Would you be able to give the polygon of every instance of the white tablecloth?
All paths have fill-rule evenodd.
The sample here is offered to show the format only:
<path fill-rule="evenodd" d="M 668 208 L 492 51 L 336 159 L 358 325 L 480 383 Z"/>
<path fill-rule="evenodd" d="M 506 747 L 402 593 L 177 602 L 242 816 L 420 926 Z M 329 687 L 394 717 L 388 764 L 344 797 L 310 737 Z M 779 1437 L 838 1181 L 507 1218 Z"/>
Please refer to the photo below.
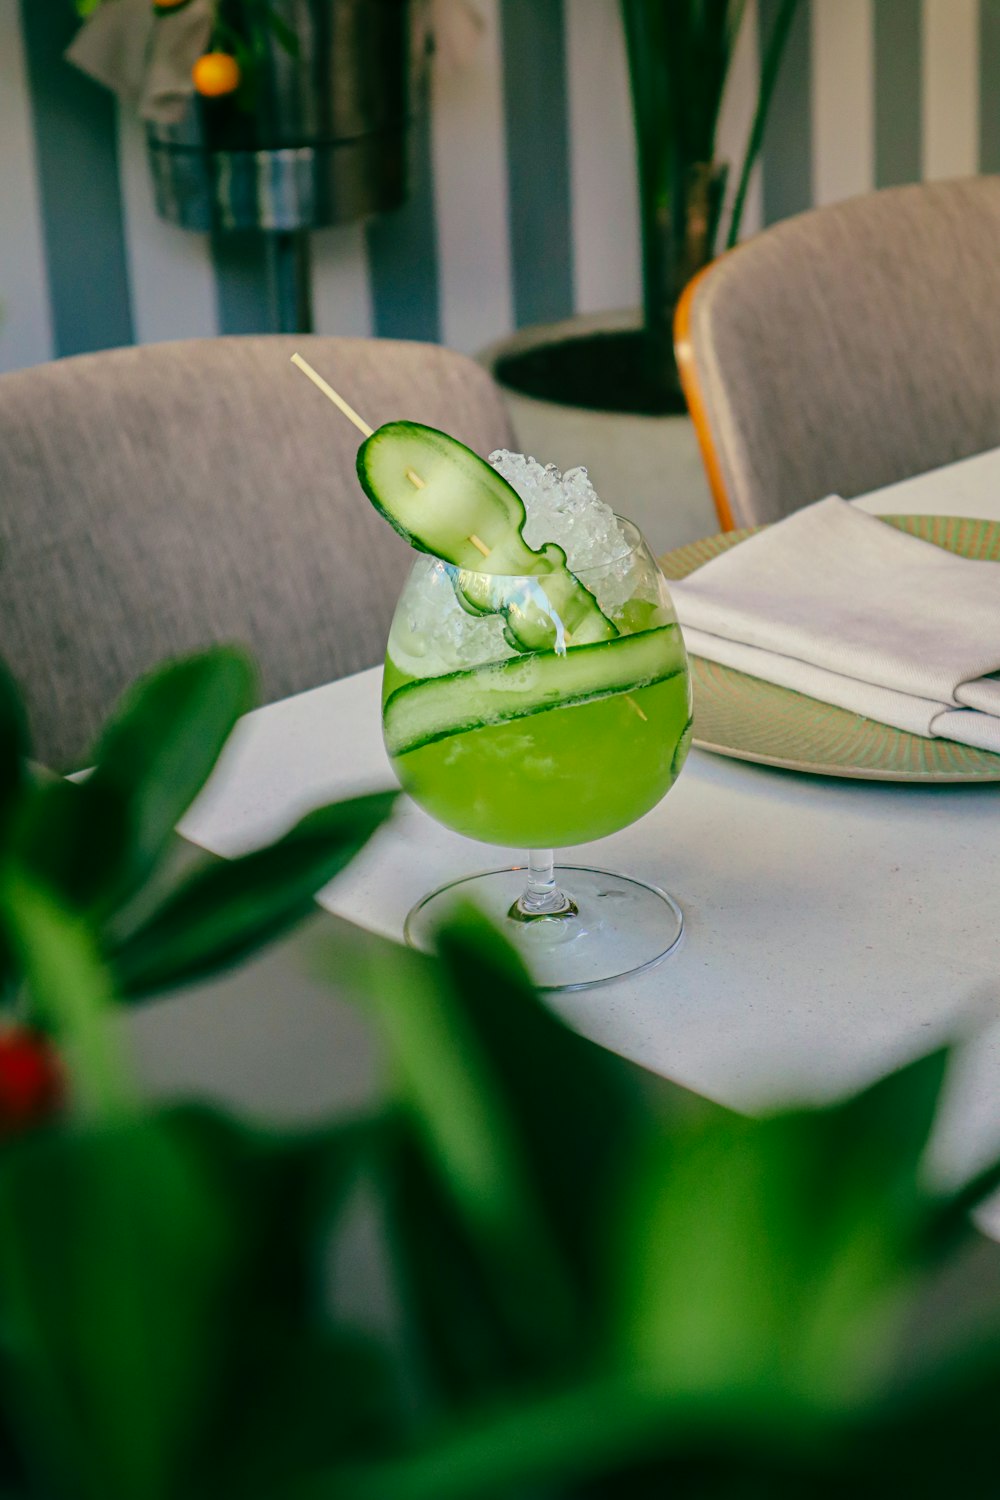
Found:
<path fill-rule="evenodd" d="M 680 950 L 651 972 L 555 1002 L 574 1025 L 609 1047 L 735 1107 L 835 1095 L 975 1024 L 979 1034 L 960 1053 L 934 1150 L 936 1169 L 944 1175 L 966 1172 L 1000 1145 L 1000 935 L 996 924 L 1000 883 L 1000 786 L 906 786 L 809 777 L 694 752 L 670 796 L 638 823 L 595 845 L 568 851 L 569 862 L 591 861 L 659 883 L 678 897 L 687 926 Z M 379 734 L 379 671 L 373 670 L 259 710 L 240 725 L 210 785 L 181 826 L 188 838 L 230 856 L 275 836 L 306 810 L 324 801 L 394 784 Z M 408 906 L 440 882 L 503 862 L 500 852 L 450 834 L 402 798 L 397 814 L 356 863 L 319 897 L 326 908 L 381 933 L 399 937 Z M 955 466 L 948 474 L 909 481 L 865 502 L 865 509 L 911 511 L 922 508 L 1000 517 L 1000 451 Z"/>
<path fill-rule="evenodd" d="M 853 501 L 861 508 L 875 514 L 934 514 L 977 517 L 1000 520 L 1000 447 L 876 491 Z"/>

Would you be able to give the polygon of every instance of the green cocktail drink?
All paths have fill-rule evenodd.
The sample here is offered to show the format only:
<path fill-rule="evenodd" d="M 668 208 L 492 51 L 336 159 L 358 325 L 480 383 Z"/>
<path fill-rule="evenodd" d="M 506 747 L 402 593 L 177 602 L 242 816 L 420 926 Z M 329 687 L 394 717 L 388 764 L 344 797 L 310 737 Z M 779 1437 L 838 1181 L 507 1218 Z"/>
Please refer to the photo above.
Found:
<path fill-rule="evenodd" d="M 403 935 L 414 946 L 432 951 L 454 900 L 470 900 L 502 927 L 539 986 L 550 989 L 587 988 L 655 965 L 678 946 L 684 915 L 671 895 L 644 880 L 591 866 L 553 866 L 554 847 L 587 842 L 626 827 L 651 810 L 673 784 L 685 760 L 693 724 L 686 652 L 662 574 L 637 530 L 601 504 L 583 468 L 561 473 L 522 455 L 496 452 L 488 462 L 445 432 L 405 419 L 373 428 L 296 354 L 293 360 L 365 436 L 356 460 L 360 485 L 378 512 L 419 554 L 393 616 L 385 666 L 382 709 L 385 745 L 403 788 L 436 820 L 476 840 L 528 849 L 527 864 L 458 877 L 421 899 L 407 915 Z"/>
<path fill-rule="evenodd" d="M 418 947 L 434 947 L 436 926 L 456 898 L 471 899 L 503 926 L 540 984 L 550 990 L 588 987 L 657 962 L 678 942 L 683 920 L 677 902 L 654 886 L 598 868 L 554 866 L 552 850 L 618 832 L 656 806 L 681 771 L 691 738 L 691 692 L 687 655 L 664 578 L 638 530 L 599 502 L 584 472 L 561 476 L 517 455 L 501 455 L 509 481 L 437 433 L 426 439 L 401 426 L 372 439 L 357 461 L 363 484 L 396 527 L 426 554 L 412 567 L 391 625 L 381 694 L 385 746 L 404 790 L 439 823 L 482 842 L 528 850 L 528 864 L 467 876 L 424 897 L 406 918 L 406 937 Z M 522 480 L 526 501 L 541 500 L 528 514 L 511 482 Z"/>
<path fill-rule="evenodd" d="M 691 724 L 690 685 L 677 625 L 663 624 L 648 633 L 647 671 L 653 680 L 583 701 L 558 702 L 559 672 L 553 669 L 554 705 L 513 718 L 491 722 L 489 668 L 483 668 L 486 718 L 391 757 L 403 788 L 436 820 L 473 839 L 521 849 L 561 847 L 601 838 L 634 822 L 659 802 L 673 784 L 686 756 Z M 383 703 L 403 684 L 415 680 L 395 666 L 391 636 L 383 685 Z M 506 710 L 502 681 L 493 691 L 497 716 Z M 573 668 L 573 647 L 563 660 Z"/>
<path fill-rule="evenodd" d="M 438 925 L 457 898 L 472 900 L 504 927 L 539 984 L 549 988 L 583 988 L 656 963 L 678 943 L 684 919 L 676 902 L 656 886 L 597 868 L 553 866 L 553 848 L 589 842 L 627 827 L 652 809 L 674 783 L 688 750 L 692 720 L 687 659 L 663 576 L 637 530 L 600 503 L 583 469 L 561 475 L 519 455 L 497 454 L 489 465 L 448 435 L 405 421 L 373 431 L 359 452 L 358 473 L 365 492 L 390 524 L 420 553 L 396 608 L 388 644 L 383 691 L 383 728 L 386 747 L 403 789 L 438 822 L 480 841 L 528 850 L 527 864 L 460 878 L 425 897 L 409 914 L 404 933 L 414 946 L 434 948 Z"/>

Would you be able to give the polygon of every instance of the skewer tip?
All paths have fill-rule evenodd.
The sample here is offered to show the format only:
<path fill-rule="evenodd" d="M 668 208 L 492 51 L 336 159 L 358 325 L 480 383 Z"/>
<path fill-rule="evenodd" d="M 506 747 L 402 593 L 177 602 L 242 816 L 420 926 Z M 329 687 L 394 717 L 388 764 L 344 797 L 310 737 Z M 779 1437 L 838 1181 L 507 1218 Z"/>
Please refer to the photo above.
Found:
<path fill-rule="evenodd" d="M 291 356 L 291 362 L 309 378 L 312 382 L 353 424 L 366 438 L 372 436 L 373 430 L 345 400 L 296 351 Z"/>

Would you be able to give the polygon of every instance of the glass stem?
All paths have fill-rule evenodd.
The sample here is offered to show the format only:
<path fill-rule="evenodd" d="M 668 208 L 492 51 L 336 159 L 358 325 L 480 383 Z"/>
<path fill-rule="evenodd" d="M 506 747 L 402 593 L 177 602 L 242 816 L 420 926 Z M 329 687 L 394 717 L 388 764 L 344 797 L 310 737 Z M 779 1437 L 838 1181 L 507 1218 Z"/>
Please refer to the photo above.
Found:
<path fill-rule="evenodd" d="M 528 921 L 537 918 L 570 916 L 578 913 L 575 904 L 557 885 L 554 876 L 554 858 L 553 849 L 528 851 L 528 877 L 525 888 L 508 914 L 515 920 Z"/>

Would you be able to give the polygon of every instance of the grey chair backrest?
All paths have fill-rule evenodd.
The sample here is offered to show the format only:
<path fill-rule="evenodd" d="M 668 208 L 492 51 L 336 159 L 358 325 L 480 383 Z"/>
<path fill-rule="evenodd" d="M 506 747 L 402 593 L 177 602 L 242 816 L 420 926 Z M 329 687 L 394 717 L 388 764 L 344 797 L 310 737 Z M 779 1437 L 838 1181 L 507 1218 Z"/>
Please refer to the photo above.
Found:
<path fill-rule="evenodd" d="M 483 454 L 511 442 L 510 426 L 497 390 L 484 370 L 464 356 L 427 344 L 341 338 L 270 336 L 191 341 L 111 351 L 70 359 L 0 377 L 0 653 L 27 692 L 38 758 L 60 769 L 83 763 L 93 734 L 121 691 L 138 675 L 163 658 L 224 640 L 246 643 L 260 661 L 266 702 L 375 664 L 381 657 L 395 600 L 413 554 L 364 498 L 354 470 L 360 434 L 288 362 L 296 347 L 373 426 L 401 417 L 445 429 Z"/>
<path fill-rule="evenodd" d="M 724 524 L 747 525 L 774 520 L 829 493 L 854 496 L 1000 444 L 1000 177 L 983 177 L 889 189 L 796 216 L 760 234 L 711 266 L 690 289 L 678 322 L 678 348 L 710 473 L 716 465 L 716 496 Z"/>

